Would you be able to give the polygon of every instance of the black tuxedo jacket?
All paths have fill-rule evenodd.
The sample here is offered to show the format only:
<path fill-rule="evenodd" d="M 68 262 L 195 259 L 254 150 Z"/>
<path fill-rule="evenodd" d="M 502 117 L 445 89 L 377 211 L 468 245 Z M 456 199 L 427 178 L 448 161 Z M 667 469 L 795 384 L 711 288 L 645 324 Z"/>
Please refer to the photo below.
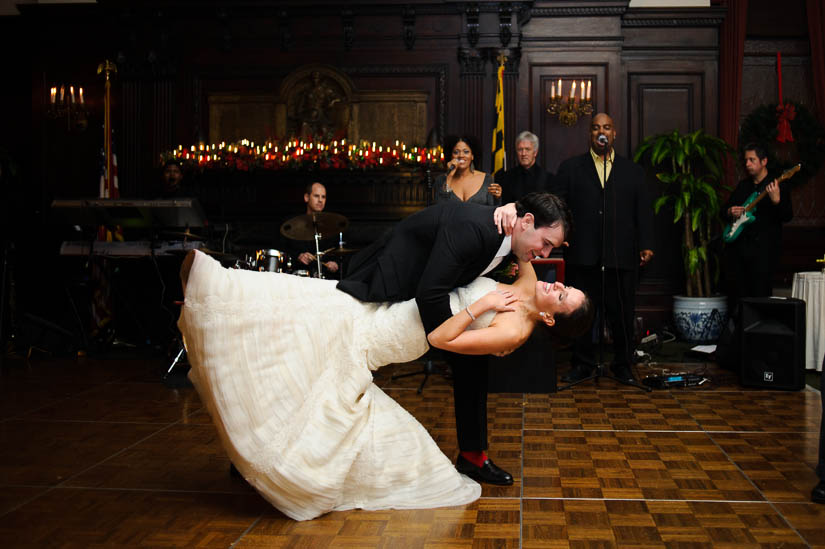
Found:
<path fill-rule="evenodd" d="M 371 302 L 400 301 L 415 298 L 427 334 L 452 315 L 449 304 L 449 292 L 474 280 L 490 264 L 505 237 L 498 233 L 493 221 L 494 207 L 450 201 L 434 205 L 420 211 L 403 220 L 393 229 L 371 245 L 354 256 L 344 279 L 338 285 L 339 289 L 363 301 Z"/>
<path fill-rule="evenodd" d="M 570 208 L 574 225 L 573 233 L 568 237 L 569 247 L 565 249 L 565 261 L 572 265 L 595 266 L 600 265 L 603 253 L 605 266 L 622 269 L 635 269 L 639 263 L 639 250 L 653 249 L 653 211 L 651 201 L 646 187 L 644 170 L 638 165 L 616 153 L 612 169 L 605 185 L 605 237 L 602 243 L 602 189 L 593 159 L 589 151 L 583 155 L 570 158 L 562 163 L 551 185 L 551 191 L 565 200 Z"/>

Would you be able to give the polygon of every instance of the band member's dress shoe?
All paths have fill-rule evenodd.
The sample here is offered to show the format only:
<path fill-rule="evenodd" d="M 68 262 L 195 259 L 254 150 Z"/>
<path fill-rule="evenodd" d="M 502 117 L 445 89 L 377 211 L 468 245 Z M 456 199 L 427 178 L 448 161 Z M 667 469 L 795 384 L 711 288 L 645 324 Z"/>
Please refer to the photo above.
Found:
<path fill-rule="evenodd" d="M 575 364 L 566 374 L 562 376 L 561 381 L 567 383 L 573 383 L 584 379 L 592 375 L 592 367 L 589 367 L 582 364 Z"/>
<path fill-rule="evenodd" d="M 631 368 L 627 365 L 619 365 L 613 364 L 611 368 L 612 375 L 616 378 L 621 381 L 632 383 L 637 382 L 632 372 Z"/>
<path fill-rule="evenodd" d="M 481 467 L 475 465 L 464 457 L 460 455 L 456 463 L 456 468 L 459 473 L 466 475 L 474 480 L 491 484 L 500 485 L 513 485 L 513 477 L 508 473 L 497 466 L 488 458 Z"/>
<path fill-rule="evenodd" d="M 811 499 L 814 503 L 825 504 L 825 480 L 821 480 L 813 489 L 811 495 Z"/>

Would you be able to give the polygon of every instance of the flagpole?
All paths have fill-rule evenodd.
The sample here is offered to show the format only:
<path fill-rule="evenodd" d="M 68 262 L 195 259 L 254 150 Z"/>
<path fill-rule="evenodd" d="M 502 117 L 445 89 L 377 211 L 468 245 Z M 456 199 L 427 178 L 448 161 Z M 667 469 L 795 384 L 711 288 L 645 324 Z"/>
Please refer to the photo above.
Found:
<path fill-rule="evenodd" d="M 103 73 L 105 77 L 104 122 L 104 152 L 105 156 L 104 193 L 107 198 L 112 196 L 113 182 L 112 132 L 111 123 L 111 75 L 117 72 L 116 65 L 107 59 L 97 67 L 97 74 Z"/>

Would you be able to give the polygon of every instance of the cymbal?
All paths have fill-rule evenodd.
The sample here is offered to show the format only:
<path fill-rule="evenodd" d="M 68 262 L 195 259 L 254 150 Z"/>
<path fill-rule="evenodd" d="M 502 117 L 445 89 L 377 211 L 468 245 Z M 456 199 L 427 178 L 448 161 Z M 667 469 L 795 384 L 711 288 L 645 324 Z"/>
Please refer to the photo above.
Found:
<path fill-rule="evenodd" d="M 239 259 L 237 256 L 230 254 L 213 250 L 203 247 L 198 250 L 220 261 L 235 261 Z"/>
<path fill-rule="evenodd" d="M 344 231 L 348 225 L 348 219 L 343 215 L 325 212 L 317 212 L 310 214 L 306 214 L 297 216 L 285 222 L 280 229 L 281 234 L 287 238 L 295 240 L 313 240 L 316 232 L 325 238 Z"/>
<path fill-rule="evenodd" d="M 205 241 L 207 238 L 203 236 L 193 233 L 188 230 L 180 232 L 178 231 L 163 231 L 162 234 L 168 236 L 172 236 L 190 240 Z"/>
<path fill-rule="evenodd" d="M 329 249 L 322 251 L 322 255 L 347 255 L 355 253 L 361 250 L 356 248 L 334 247 L 329 248 Z"/>

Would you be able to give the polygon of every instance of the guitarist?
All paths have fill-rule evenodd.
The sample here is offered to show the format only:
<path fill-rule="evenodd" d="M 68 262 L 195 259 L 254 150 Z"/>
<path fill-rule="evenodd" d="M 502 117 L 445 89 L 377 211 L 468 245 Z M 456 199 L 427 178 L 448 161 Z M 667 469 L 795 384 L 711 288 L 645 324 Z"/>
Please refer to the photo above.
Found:
<path fill-rule="evenodd" d="M 780 257 L 782 241 L 782 224 L 793 218 L 789 185 L 781 185 L 773 176 L 769 177 L 767 152 L 763 146 L 751 142 L 745 146 L 743 158 L 745 169 L 749 177 L 741 181 L 728 199 L 726 212 L 732 222 L 742 215 L 745 203 L 751 195 L 767 191 L 767 195 L 756 206 L 751 212 L 755 216 L 755 220 L 746 226 L 737 239 L 728 244 L 735 274 L 736 284 L 731 294 L 736 305 L 742 297 L 766 297 L 772 295 L 772 280 L 774 271 Z"/>

